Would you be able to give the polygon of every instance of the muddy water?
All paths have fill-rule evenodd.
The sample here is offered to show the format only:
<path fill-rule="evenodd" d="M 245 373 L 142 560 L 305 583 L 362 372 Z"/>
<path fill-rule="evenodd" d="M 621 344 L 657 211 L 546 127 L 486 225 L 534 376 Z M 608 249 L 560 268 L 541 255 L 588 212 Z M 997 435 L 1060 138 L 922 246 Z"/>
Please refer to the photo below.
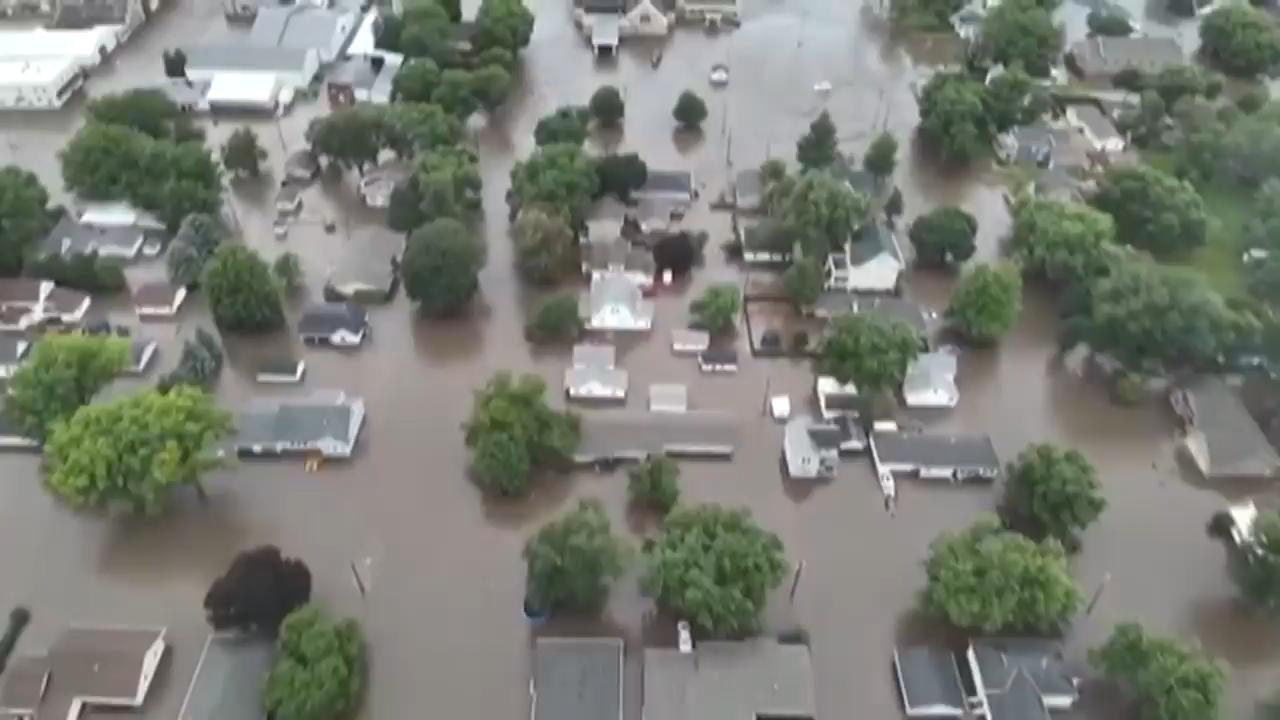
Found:
<path fill-rule="evenodd" d="M 903 140 L 901 183 L 909 218 L 943 202 L 963 205 L 981 219 L 981 257 L 992 257 L 1008 222 L 997 185 L 980 177 L 941 175 L 922 161 L 908 139 L 917 116 L 912 92 L 946 49 L 890 41 L 874 10 L 835 0 L 747 1 L 749 20 L 737 32 L 711 37 L 684 30 L 671 39 L 659 70 L 649 68 L 649 47 L 630 47 L 616 64 L 596 65 L 569 23 L 567 2 L 542 1 L 518 96 L 479 134 L 489 262 L 482 275 L 482 294 L 469 316 L 452 322 L 419 322 L 403 299 L 373 312 L 374 342 L 355 354 L 307 350 L 308 388 L 339 387 L 366 397 L 371 419 L 356 460 L 309 474 L 293 463 L 241 463 L 213 475 L 207 508 L 186 497 L 167 517 L 147 521 L 78 516 L 55 505 L 40 486 L 34 457 L 0 455 L 0 564 L 14 581 L 0 587 L 0 607 L 23 601 L 36 612 L 23 648 L 37 651 L 64 621 L 166 624 L 173 650 L 147 715 L 174 717 L 204 636 L 199 602 L 209 582 L 240 548 L 274 542 L 311 564 L 319 601 L 363 620 L 372 644 L 371 686 L 364 717 L 397 720 L 433 712 L 515 719 L 527 713 L 528 629 L 520 620 L 521 544 L 538 525 L 584 497 L 603 498 L 618 528 L 637 541 L 650 528 L 625 514 L 623 478 L 586 474 L 546 483 L 526 503 L 485 503 L 463 477 L 465 457 L 459 431 L 473 389 L 500 368 L 536 372 L 557 389 L 565 352 L 533 352 L 520 337 L 525 312 L 542 295 L 522 287 L 514 273 L 503 198 L 511 163 L 530 152 L 535 119 L 563 103 L 583 103 L 600 83 L 618 83 L 628 103 L 624 132 L 592 143 L 640 152 L 653 167 L 692 167 L 707 198 L 724 188 L 728 170 L 793 155 L 795 139 L 823 106 L 837 119 L 843 149 L 860 156 L 871 136 L 886 126 Z M 780 429 L 760 416 L 766 389 L 806 399 L 812 376 L 802 363 L 746 361 L 738 377 L 707 378 L 666 350 L 666 332 L 685 323 L 688 301 L 710 282 L 742 280 L 714 251 L 728 231 L 728 218 L 697 208 L 688 223 L 712 233 L 708 261 L 690 283 L 658 298 L 656 330 L 650 337 L 619 339 L 621 365 L 631 372 L 633 407 L 642 407 L 649 382 L 686 381 L 694 407 L 730 409 L 743 419 L 743 445 L 733 463 L 685 463 L 682 483 L 687 499 L 749 506 L 762 524 L 780 534 L 804 572 L 794 601 L 782 589 L 767 614 L 771 629 L 803 624 L 812 632 L 820 713 L 825 717 L 897 718 L 887 659 L 894 643 L 923 632 L 909 611 L 921 583 L 920 561 L 937 531 L 962 527 L 994 506 L 994 490 L 905 483 L 897 517 L 886 516 L 865 461 L 846 462 L 838 481 L 820 488 L 782 484 L 777 474 Z M 1273 630 L 1236 607 L 1224 574 L 1222 553 L 1201 530 L 1222 496 L 1179 479 L 1163 415 L 1155 409 L 1118 410 L 1096 389 L 1067 376 L 1053 359 L 1055 329 L 1047 303 L 1032 296 L 1019 326 L 999 349 L 965 356 L 960 381 L 964 398 L 956 412 L 922 418 L 938 428 L 992 433 L 1000 453 L 1011 458 L 1027 441 L 1051 440 L 1080 447 L 1101 468 L 1110 505 L 1075 564 L 1087 595 L 1110 576 L 1091 616 L 1078 621 L 1069 642 L 1076 660 L 1117 621 L 1138 617 L 1155 629 L 1198 641 L 1232 666 L 1232 697 L 1241 713 L 1280 673 Z M 325 273 L 376 219 L 355 200 L 352 178 L 329 176 L 305 193 L 303 215 L 282 243 L 270 237 L 272 179 L 235 186 L 232 204 L 245 241 L 271 258 L 287 249 L 301 254 L 313 297 Z M 90 84 L 94 93 L 160 78 L 160 49 L 225 32 L 216 5 L 181 2 L 168 10 Z M 0 117 L 0 153 L 35 170 L 57 189 L 56 149 L 77 122 L 74 111 L 50 115 Z M 630 580 L 619 585 L 602 621 L 574 625 L 574 630 L 623 633 L 630 639 L 628 717 L 639 718 L 639 646 L 644 638 L 670 638 Z M 256 126 L 277 170 L 322 104 L 312 102 L 279 121 L 229 119 L 208 128 L 217 142 L 243 121 Z M 219 396 L 233 408 L 261 390 L 251 385 L 254 358 L 292 344 L 281 338 L 234 341 Z M 675 134 L 669 110 L 686 87 L 704 94 L 712 111 L 700 136 Z M 144 328 L 164 341 L 162 368 L 177 360 L 176 342 L 208 318 L 198 295 L 177 324 Z M 948 279 L 924 275 L 912 278 L 912 293 L 936 307 L 945 306 Z M 705 74 L 716 61 L 729 63 L 733 78 L 725 90 L 711 91 Z M 365 579 L 366 597 L 352 583 L 352 566 Z M 834 88 L 825 99 L 811 89 L 822 80 Z"/>

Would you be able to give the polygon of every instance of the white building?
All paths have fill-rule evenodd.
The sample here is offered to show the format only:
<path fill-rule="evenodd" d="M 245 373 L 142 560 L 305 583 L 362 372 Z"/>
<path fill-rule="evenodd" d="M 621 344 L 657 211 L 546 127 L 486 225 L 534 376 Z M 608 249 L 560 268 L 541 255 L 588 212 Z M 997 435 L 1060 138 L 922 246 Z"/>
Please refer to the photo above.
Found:
<path fill-rule="evenodd" d="M 355 10 L 323 7 L 307 3 L 260 7 L 255 18 L 249 40 L 253 45 L 315 51 L 321 63 L 328 63 L 337 59 L 360 25 L 361 17 Z"/>
<path fill-rule="evenodd" d="M 649 331 L 652 327 L 654 315 L 654 304 L 643 298 L 640 288 L 625 275 L 618 273 L 606 273 L 593 278 L 589 291 L 580 301 L 580 314 L 587 329 L 603 331 Z"/>
<path fill-rule="evenodd" d="M 0 60 L 0 108 L 12 110 L 48 110 L 60 108 L 83 84 L 83 76 L 81 64 L 77 59 L 69 57 L 15 60 Z"/>
<path fill-rule="evenodd" d="M 953 408 L 958 404 L 959 394 L 955 379 L 957 372 L 957 359 L 955 353 L 947 350 L 940 350 L 935 352 L 922 354 L 915 358 L 909 366 L 905 375 L 902 389 L 904 402 L 908 408 Z"/>
<path fill-rule="evenodd" d="M 231 73 L 238 76 L 240 82 L 245 82 L 249 75 L 275 78 L 279 89 L 290 88 L 300 90 L 306 89 L 319 71 L 319 60 L 316 51 L 277 47 L 262 47 L 250 45 L 227 44 L 198 46 L 185 49 L 187 60 L 186 70 L 188 79 L 197 82 L 213 82 L 220 75 Z"/>

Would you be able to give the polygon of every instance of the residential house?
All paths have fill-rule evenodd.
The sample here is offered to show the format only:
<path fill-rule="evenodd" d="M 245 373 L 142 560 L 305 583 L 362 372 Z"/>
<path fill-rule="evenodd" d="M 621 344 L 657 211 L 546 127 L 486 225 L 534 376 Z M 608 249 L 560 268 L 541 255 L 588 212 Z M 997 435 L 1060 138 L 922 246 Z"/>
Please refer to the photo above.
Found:
<path fill-rule="evenodd" d="M 1126 139 L 1111 120 L 1098 105 L 1091 103 L 1077 103 L 1068 105 L 1065 110 L 1065 116 L 1068 122 L 1084 136 L 1093 152 L 1105 155 L 1115 155 L 1124 151 L 1128 144 Z"/>
<path fill-rule="evenodd" d="M 942 349 L 937 351 L 919 354 L 909 365 L 903 381 L 902 392 L 905 405 L 910 408 L 953 408 L 958 404 L 959 394 L 955 379 L 957 372 L 957 358 L 953 349 Z"/>
<path fill-rule="evenodd" d="M 833 420 L 840 416 L 859 417 L 862 413 L 865 405 L 854 383 L 840 383 L 836 378 L 826 375 L 818 375 L 815 380 L 814 392 L 817 400 L 821 417 L 826 420 Z"/>
<path fill-rule="evenodd" d="M 289 101 L 282 99 L 286 93 L 292 97 L 296 90 L 284 88 L 277 76 L 266 73 L 242 72 L 224 72 L 218 74 L 210 81 L 204 100 L 211 110 L 222 110 L 246 112 L 276 113 L 282 103 L 287 105 Z"/>
<path fill-rule="evenodd" d="M 620 27 L 620 34 L 624 36 L 653 37 L 662 37 L 667 35 L 675 25 L 675 13 L 667 13 L 660 9 L 654 0 L 635 0 L 623 17 Z"/>
<path fill-rule="evenodd" d="M 167 98 L 181 111 L 185 113 L 202 113 L 207 112 L 211 109 L 207 100 L 207 96 L 211 83 L 204 81 L 195 82 L 180 78 L 167 78 L 155 84 L 143 86 L 143 89 L 153 90 L 162 94 Z"/>
<path fill-rule="evenodd" d="M 91 303 L 89 294 L 58 287 L 51 281 L 26 278 L 0 279 L 0 330 L 23 331 L 40 324 L 74 325 L 82 321 Z"/>
<path fill-rule="evenodd" d="M 710 348 L 700 353 L 698 357 L 698 365 L 700 370 L 705 373 L 733 374 L 738 371 L 738 352 L 731 348 Z"/>
<path fill-rule="evenodd" d="M 174 318 L 187 297 L 188 289 L 184 286 L 175 286 L 165 281 L 155 281 L 138 284 L 132 291 L 132 298 L 135 311 L 140 318 Z"/>
<path fill-rule="evenodd" d="M 650 455 L 719 458 L 730 458 L 738 442 L 740 423 L 732 413 L 707 410 L 690 410 L 683 413 L 609 410 L 584 414 L 580 419 L 580 441 L 572 456 L 576 463 L 587 464 L 618 460 L 642 460 Z"/>
<path fill-rule="evenodd" d="M 999 475 L 1000 463 L 990 437 L 983 435 L 958 435 L 892 431 L 873 431 L 869 439 L 872 455 L 877 471 L 896 475 L 905 474 L 927 479 L 974 480 L 991 480 Z"/>
<path fill-rule="evenodd" d="M 647 200 L 682 204 L 687 207 L 697 196 L 693 173 L 689 171 L 677 170 L 666 170 L 649 168 L 646 183 L 632 194 L 635 199 L 641 201 Z"/>
<path fill-rule="evenodd" d="M 178 720 L 264 720 L 263 700 L 266 677 L 273 665 L 276 654 L 274 642 L 269 638 L 250 634 L 228 633 L 212 633 L 207 638 L 178 715 Z"/>
<path fill-rule="evenodd" d="M 683 413 L 688 410 L 688 391 L 686 385 L 675 383 L 654 383 L 649 386 L 649 402 L 648 407 L 651 412 L 660 412 Z"/>
<path fill-rule="evenodd" d="M 321 167 L 317 158 L 310 150 L 305 149 L 293 152 L 286 158 L 284 166 L 285 181 L 291 184 L 303 184 L 308 183 L 318 177 L 321 172 Z"/>
<path fill-rule="evenodd" d="M 1187 60 L 1177 40 L 1171 37 L 1110 37 L 1098 35 L 1088 37 L 1071 45 L 1067 53 L 1067 65 L 1087 80 L 1107 80 L 1124 69 L 1135 69 L 1149 75 L 1154 75 L 1165 69 L 1186 64 Z"/>
<path fill-rule="evenodd" d="M 371 332 L 367 312 L 359 305 L 348 302 L 334 303 L 315 303 L 305 309 L 297 325 L 298 334 L 304 343 L 340 347 L 359 347 Z"/>
<path fill-rule="evenodd" d="M 98 202 L 84 204 L 76 218 L 81 224 L 96 227 L 125 227 L 134 228 L 146 233 L 162 232 L 166 229 L 164 223 L 152 213 L 138 208 L 126 202 Z"/>
<path fill-rule="evenodd" d="M 366 206 L 380 209 L 389 207 L 392 193 L 398 185 L 408 180 L 412 175 L 413 170 L 411 162 L 404 160 L 393 160 L 381 164 L 366 172 L 359 180 L 358 187 L 361 198 Z"/>
<path fill-rule="evenodd" d="M 151 13 L 158 9 L 159 4 L 158 0 L 107 0 L 58 0 L 52 22 L 49 27 L 66 30 L 81 30 L 105 26 L 115 28 L 120 42 L 126 42 L 136 29 L 142 25 Z"/>
<path fill-rule="evenodd" d="M 734 206 L 737 211 L 749 213 L 761 212 L 763 208 L 763 181 L 759 170 L 754 168 L 739 171 L 735 176 L 733 187 Z"/>
<path fill-rule="evenodd" d="M 22 364 L 31 346 L 31 342 L 23 337 L 8 335 L 0 335 L 0 379 L 10 379 Z"/>
<path fill-rule="evenodd" d="M 327 274 L 323 292 L 325 301 L 336 302 L 386 303 L 393 298 L 399 285 L 400 257 L 404 251 L 405 236 L 380 227 L 371 227 L 356 233 L 351 242 L 345 244 L 338 263 Z"/>
<path fill-rule="evenodd" d="M 717 26 L 721 23 L 737 23 L 739 19 L 739 5 L 738 0 L 677 0 L 677 14 L 682 19 L 697 21 Z"/>
<path fill-rule="evenodd" d="M 710 641 L 698 643 L 689 653 L 676 648 L 645 648 L 644 653 L 643 716 L 645 720 L 721 720 L 745 718 L 811 720 L 817 716 L 811 655 L 807 645 L 781 643 L 764 637 L 740 641 Z"/>
<path fill-rule="evenodd" d="M 574 19 L 590 42 L 593 50 L 597 57 L 612 57 L 616 56 L 620 41 L 623 18 L 626 11 L 626 0 L 581 0 L 574 11 Z"/>
<path fill-rule="evenodd" d="M 930 337 L 937 314 L 912 301 L 899 297 L 888 295 L 859 295 L 836 291 L 828 291 L 820 294 L 811 311 L 814 316 L 829 320 L 846 314 L 864 315 L 888 322 L 900 322 L 910 327 L 924 340 Z"/>
<path fill-rule="evenodd" d="M 257 366 L 255 378 L 257 383 L 266 384 L 295 384 L 301 382 L 305 374 L 306 366 L 304 361 L 290 357 L 276 357 L 266 359 Z"/>
<path fill-rule="evenodd" d="M 742 248 L 743 260 L 750 264 L 786 264 L 791 262 L 793 249 L 795 242 L 792 236 L 780 221 L 770 218 L 766 218 L 754 223 L 743 223 L 738 225 L 738 235 Z"/>
<path fill-rule="evenodd" d="M 319 390 L 307 396 L 257 400 L 236 421 L 237 434 L 232 444 L 239 454 L 259 456 L 293 454 L 318 455 L 327 458 L 349 458 L 353 452 L 365 419 L 365 404 L 363 398 L 347 396 L 343 391 Z"/>
<path fill-rule="evenodd" d="M 1071 710 L 1079 698 L 1076 679 L 1067 672 L 1060 648 L 1053 641 L 1025 638 L 984 638 L 971 641 L 966 654 L 971 678 L 976 691 L 978 712 L 988 720 L 1049 720 L 1051 710 L 1064 711 Z"/>
<path fill-rule="evenodd" d="M 65 213 L 40 243 L 39 252 L 43 255 L 57 255 L 68 257 L 77 254 L 94 254 L 104 258 L 132 260 L 141 255 L 148 257 L 158 256 L 163 248 L 161 235 L 165 229 L 164 225 L 152 215 L 122 203 L 89 204 L 78 214 Z"/>
<path fill-rule="evenodd" d="M 697 355 L 707 350 L 710 344 L 710 334 L 703 330 L 684 328 L 676 328 L 671 331 L 671 345 L 673 353 L 679 355 Z"/>
<path fill-rule="evenodd" d="M 391 102 L 394 78 L 405 60 L 402 54 L 386 51 L 371 55 L 355 55 L 337 62 L 327 70 L 325 78 L 326 93 L 331 106 L 338 107 L 366 103 L 378 105 L 385 105 Z"/>
<path fill-rule="evenodd" d="M 1045 125 L 1038 123 L 1036 124 L 1016 127 L 998 136 L 994 144 L 997 158 L 1004 163 L 1027 167 L 1052 168 L 1054 164 L 1054 152 L 1056 140 L 1052 129 Z"/>
<path fill-rule="evenodd" d="M 317 74 L 320 63 L 316 50 L 271 46 L 258 46 L 245 43 L 228 43 L 224 44 L 209 44 L 184 48 L 187 59 L 186 72 L 188 80 L 214 82 L 219 75 L 229 74 L 235 77 L 258 76 L 273 79 L 279 88 L 291 88 L 298 92 L 308 87 Z"/>
<path fill-rule="evenodd" d="M 43 322 L 53 325 L 71 326 L 81 324 L 91 304 L 90 294 L 50 284 L 51 288 L 46 295 L 40 310 Z"/>
<path fill-rule="evenodd" d="M 910 718 L 963 718 L 969 706 L 966 699 L 955 654 L 945 649 L 927 646 L 896 647 L 893 654 L 895 676 L 906 716 Z"/>
<path fill-rule="evenodd" d="M 156 340 L 148 338 L 135 338 L 130 341 L 130 349 L 129 364 L 125 371 L 128 375 L 140 376 L 146 373 L 155 355 L 158 345 Z"/>
<path fill-rule="evenodd" d="M 589 291 L 580 299 L 580 314 L 587 330 L 632 332 L 639 331 L 649 331 L 652 327 L 654 315 L 654 304 L 643 298 L 640 287 L 626 274 L 614 272 L 607 272 L 593 277 Z"/>
<path fill-rule="evenodd" d="M 621 274 L 638 287 L 645 291 L 653 285 L 656 268 L 652 253 L 646 248 L 633 245 L 623 237 L 616 237 L 612 240 L 600 242 L 593 238 L 581 247 L 581 265 L 583 274 L 594 281 L 598 277 L 609 274 Z"/>
<path fill-rule="evenodd" d="M 614 400 L 625 401 L 628 389 L 628 375 L 626 371 L 616 367 L 615 363 L 616 351 L 613 345 L 595 344 L 579 344 L 574 346 L 572 364 L 564 373 L 564 387 L 566 394 L 570 399 L 585 400 Z"/>
<path fill-rule="evenodd" d="M 622 720 L 624 675 L 623 664 L 624 641 L 620 638 L 608 637 L 579 638 L 559 637 L 539 637 L 534 642 L 531 679 L 529 685 L 531 700 L 531 720 Z"/>
<path fill-rule="evenodd" d="M 867 223 L 857 234 L 846 243 L 843 251 L 827 255 L 824 270 L 824 289 L 848 292 L 869 292 L 892 293 L 897 289 L 899 277 L 905 268 L 905 261 L 894 232 L 886 225 L 877 221 Z"/>
<path fill-rule="evenodd" d="M 61 631 L 45 655 L 19 657 L 9 662 L 0 691 L 0 715 L 29 720 L 73 720 L 106 709 L 138 709 L 143 705 L 166 647 L 166 630 L 161 628 L 95 627 L 74 627 Z"/>
<path fill-rule="evenodd" d="M 840 430 L 833 424 L 804 415 L 797 415 L 788 420 L 784 428 L 783 454 L 787 475 L 790 479 L 823 480 L 834 479 L 838 471 L 841 435 Z"/>
<path fill-rule="evenodd" d="M 1205 480 L 1260 479 L 1280 476 L 1280 457 L 1247 409 L 1237 393 L 1220 378 L 1212 376 L 1200 376 L 1171 391 L 1170 401 L 1182 422 L 1182 447 Z"/>
<path fill-rule="evenodd" d="M 260 7 L 253 23 L 249 38 L 251 44 L 264 47 L 276 47 L 310 51 L 315 51 L 321 65 L 332 62 L 340 57 L 358 26 L 361 16 L 356 10 L 343 7 L 320 6 L 305 2 L 289 5 Z"/>

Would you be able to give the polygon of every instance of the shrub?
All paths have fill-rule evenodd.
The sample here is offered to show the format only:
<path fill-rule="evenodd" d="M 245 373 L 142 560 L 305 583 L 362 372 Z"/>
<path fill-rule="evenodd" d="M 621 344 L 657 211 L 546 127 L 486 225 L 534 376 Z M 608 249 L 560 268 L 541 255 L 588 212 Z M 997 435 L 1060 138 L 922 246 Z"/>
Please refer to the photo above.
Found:
<path fill-rule="evenodd" d="M 541 305 L 527 324 L 525 328 L 526 339 L 534 343 L 566 343 L 576 340 L 582 329 L 577 300 L 574 296 L 566 294 L 551 299 Z"/>

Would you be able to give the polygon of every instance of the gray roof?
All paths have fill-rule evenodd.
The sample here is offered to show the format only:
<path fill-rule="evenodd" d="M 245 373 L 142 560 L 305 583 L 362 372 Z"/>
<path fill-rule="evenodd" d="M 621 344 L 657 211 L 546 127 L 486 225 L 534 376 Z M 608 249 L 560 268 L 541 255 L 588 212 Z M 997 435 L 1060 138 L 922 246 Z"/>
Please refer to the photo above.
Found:
<path fill-rule="evenodd" d="M 954 381 L 957 371 L 957 357 L 953 351 L 940 350 L 934 352 L 919 354 L 909 365 L 903 383 L 904 393 L 917 390 L 922 391 L 932 389 L 953 389 L 955 385 Z"/>
<path fill-rule="evenodd" d="M 972 648 L 977 661 L 982 683 L 988 694 L 1004 692 L 1017 695 L 1011 687 L 1019 676 L 1024 676 L 1031 681 L 1037 700 L 1042 696 L 1056 696 L 1074 699 L 1078 697 L 1075 680 L 1066 670 L 1060 646 L 1053 641 L 1030 638 L 985 638 L 972 641 Z M 1016 715 L 1007 717 L 1026 717 Z"/>
<path fill-rule="evenodd" d="M 803 415 L 790 417 L 784 428 L 783 445 L 788 476 L 794 478 L 810 478 L 822 476 L 834 476 L 835 470 L 834 464 L 823 467 L 823 458 L 834 459 L 838 454 L 843 435 L 840 429 L 835 425 Z"/>
<path fill-rule="evenodd" d="M 580 418 L 581 440 L 574 456 L 578 462 L 592 462 L 603 459 L 637 459 L 653 454 L 726 456 L 733 452 L 738 441 L 740 423 L 732 413 L 707 410 L 694 410 L 683 413 L 656 413 L 628 410 L 612 410 L 583 414 Z"/>
<path fill-rule="evenodd" d="M 581 368 L 586 367 L 613 368 L 616 360 L 616 348 L 611 345 L 595 343 L 581 343 L 574 345 L 572 353 L 572 366 Z"/>
<path fill-rule="evenodd" d="M 1280 473 L 1280 458 L 1235 391 L 1219 378 L 1212 376 L 1199 376 L 1185 386 L 1193 423 L 1188 438 L 1188 447 L 1201 472 L 1208 478 L 1251 477 L 1269 477 Z"/>
<path fill-rule="evenodd" d="M 752 224 L 745 227 L 742 234 L 743 249 L 771 252 L 790 253 L 794 244 L 793 236 L 789 233 L 781 222 L 774 219 L 766 218 L 757 223 Z"/>
<path fill-rule="evenodd" d="M 325 81 L 331 84 L 348 85 L 357 89 L 371 89 L 379 76 L 379 71 L 374 68 L 371 59 L 364 57 L 352 57 L 338 62 L 334 64 L 325 71 Z"/>
<path fill-rule="evenodd" d="M 688 408 L 688 391 L 686 385 L 675 383 L 654 383 L 649 386 L 649 407 L 651 411 L 658 409 L 671 412 L 685 412 Z"/>
<path fill-rule="evenodd" d="M 902 257 L 892 230 L 885 224 L 878 221 L 873 221 L 865 224 L 851 239 L 848 246 L 849 250 L 849 259 L 853 265 L 860 265 L 882 254 L 888 254 L 901 262 Z"/>
<path fill-rule="evenodd" d="M 673 648 L 646 648 L 644 656 L 644 685 L 643 712 L 645 720 L 739 720 L 768 717 L 813 718 L 816 712 L 810 654 L 807 646 L 782 644 L 769 639 L 754 639 L 740 642 L 705 642 L 697 644 L 693 653 L 683 654 Z"/>
<path fill-rule="evenodd" d="M 180 107 L 192 107 L 198 105 L 205 97 L 211 84 L 207 81 L 191 81 L 179 79 L 167 79 L 149 88 L 163 94 L 171 101 Z"/>
<path fill-rule="evenodd" d="M 533 696 L 532 720 L 621 720 L 623 681 L 622 667 L 623 641 L 619 638 L 556 638 L 544 637 L 537 639 L 534 647 L 532 688 Z"/>
<path fill-rule="evenodd" d="M 684 194 L 691 194 L 693 190 L 693 176 L 691 172 L 679 170 L 673 171 L 648 169 L 646 183 L 637 192 L 641 193 Z"/>
<path fill-rule="evenodd" d="M 52 27 L 60 29 L 86 29 L 101 25 L 124 25 L 129 15 L 129 0 L 60 0 L 56 4 L 57 8 Z"/>
<path fill-rule="evenodd" d="M 916 646 L 895 649 L 894 659 L 904 703 L 907 710 L 931 708 L 938 712 L 945 708 L 957 717 L 962 714 L 966 705 L 958 668 L 954 654 L 946 649 L 925 646 Z"/>
<path fill-rule="evenodd" d="M 7 710 L 18 710 L 33 711 L 38 707 L 47 683 L 50 670 L 49 661 L 44 657 L 19 657 L 8 662 L 3 683 L 0 687 L 0 706 Z"/>
<path fill-rule="evenodd" d="M 594 18 L 591 24 L 591 39 L 593 44 L 598 46 L 611 45 L 616 46 L 619 40 L 621 17 L 610 14 L 602 14 Z"/>
<path fill-rule="evenodd" d="M 737 208 L 750 210 L 759 208 L 762 201 L 763 183 L 760 173 L 758 169 L 748 169 L 737 172 L 734 182 L 734 195 Z"/>
<path fill-rule="evenodd" d="M 578 7 L 585 12 L 590 13 L 615 13 L 620 14 L 624 12 L 626 7 L 626 0 L 579 0 Z"/>
<path fill-rule="evenodd" d="M 1127 68 L 1133 68 L 1149 73 L 1158 72 L 1168 67 L 1186 64 L 1186 58 L 1176 39 L 1168 37 L 1115 37 L 1095 36 L 1075 42 L 1069 49 L 1069 57 L 1084 76 L 1109 76 Z"/>
<path fill-rule="evenodd" d="M 265 680 L 275 658 L 274 642 L 267 638 L 242 635 L 212 634 L 207 639 L 177 720 L 264 720 L 263 691 Z"/>
<path fill-rule="evenodd" d="M 911 465 L 917 467 L 947 467 L 994 472 L 999 472 L 999 460 L 990 437 L 985 435 L 961 435 L 894 432 L 872 432 L 872 440 L 878 461 L 883 463 Z"/>
<path fill-rule="evenodd" d="M 65 213 L 40 244 L 40 252 L 45 255 L 85 254 L 98 251 L 106 246 L 124 250 L 130 250 L 137 246 L 142 238 L 143 231 L 137 227 L 123 226 L 90 226 L 81 224 L 69 215 Z"/>
<path fill-rule="evenodd" d="M 259 9 L 250 32 L 250 42 L 256 45 L 300 49 L 327 49 L 339 25 L 343 18 L 352 15 L 350 11 L 320 7 L 306 3 L 300 3 L 295 5 L 263 7 Z"/>
<path fill-rule="evenodd" d="M 1000 688 L 987 690 L 988 720 L 1050 720 L 1051 716 L 1033 682 L 1024 674 L 1019 672 L 1010 676 L 1008 684 Z"/>
<path fill-rule="evenodd" d="M 815 304 L 818 311 L 834 317 L 845 314 L 866 315 L 888 321 L 898 321 L 906 324 L 923 337 L 927 336 L 929 329 L 929 314 L 923 307 L 909 300 L 893 296 L 866 296 L 837 291 L 829 291 L 821 294 Z"/>
<path fill-rule="evenodd" d="M 566 391 L 573 395 L 584 395 L 589 392 L 593 394 L 603 391 L 607 396 L 616 393 L 626 394 L 629 383 L 629 376 L 625 370 L 609 367 L 594 365 L 592 366 L 578 366 L 567 368 L 564 373 L 564 384 Z"/>
<path fill-rule="evenodd" d="M 358 333 L 366 327 L 368 321 L 367 312 L 360 306 L 354 303 L 317 303 L 307 307 L 298 321 L 297 330 L 302 337 L 326 337 L 340 330 L 346 330 L 353 333 Z"/>
<path fill-rule="evenodd" d="M 652 275 L 656 269 L 652 254 L 648 249 L 633 246 L 627 239 L 618 237 L 609 242 L 589 242 L 584 247 L 584 263 L 593 270 L 619 269 L 626 272 L 638 272 Z"/>
<path fill-rule="evenodd" d="M 1071 106 L 1072 111 L 1078 120 L 1089 129 L 1094 136 L 1100 139 L 1117 138 L 1121 136 L 1115 125 L 1111 120 L 1098 106 L 1091 103 L 1080 103 Z"/>
<path fill-rule="evenodd" d="M 304 445 L 332 438 L 349 446 L 354 445 L 359 428 L 352 415 L 364 412 L 355 405 L 363 401 L 346 397 L 342 392 L 318 391 L 308 396 L 283 398 L 277 401 L 260 400 L 238 417 L 236 445 L 240 447 L 277 444 Z"/>
<path fill-rule="evenodd" d="M 259 46 L 242 43 L 228 43 L 226 44 L 211 44 L 185 48 L 188 72 L 199 70 L 212 71 L 218 70 L 235 71 L 263 71 L 298 72 L 306 68 L 307 50 L 287 47 Z"/>

